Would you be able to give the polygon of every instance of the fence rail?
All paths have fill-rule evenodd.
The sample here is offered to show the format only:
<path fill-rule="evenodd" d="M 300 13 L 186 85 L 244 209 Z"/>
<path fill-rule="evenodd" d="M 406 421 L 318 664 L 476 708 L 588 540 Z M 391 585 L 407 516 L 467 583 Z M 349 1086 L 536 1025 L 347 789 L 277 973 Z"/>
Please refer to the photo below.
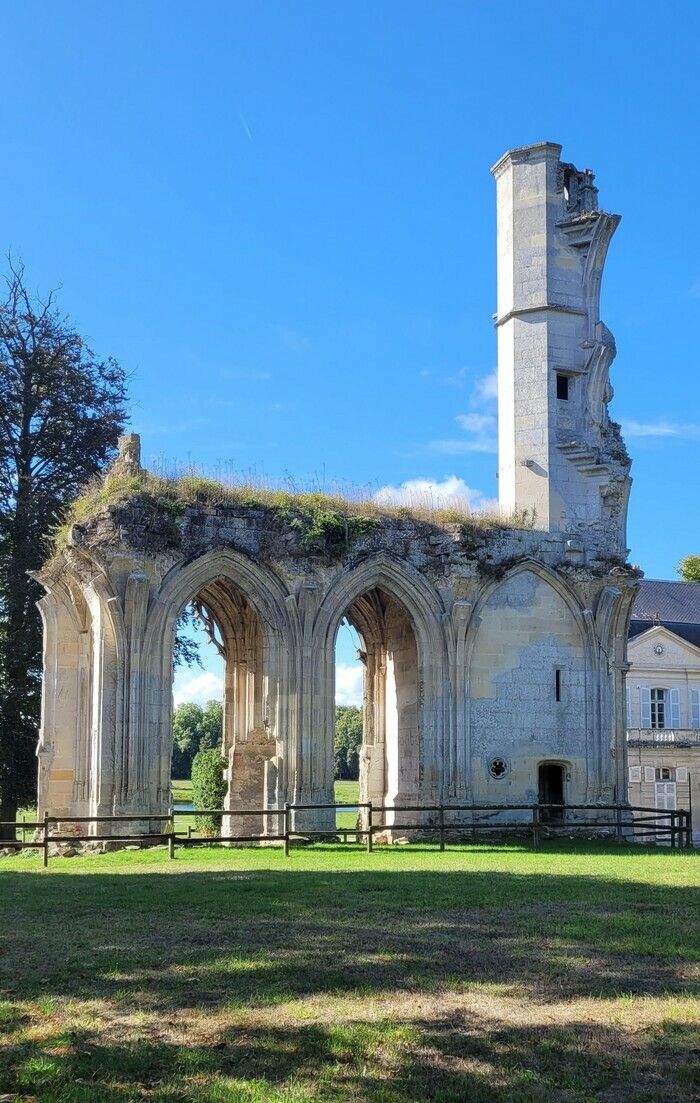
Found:
<path fill-rule="evenodd" d="M 491 805 L 487 804 L 379 805 L 369 802 L 347 803 L 337 802 L 318 804 L 287 803 L 281 808 L 195 810 L 195 815 L 214 815 L 233 819 L 252 816 L 277 818 L 277 831 L 235 835 L 193 836 L 190 831 L 177 831 L 177 817 L 192 816 L 193 812 L 172 810 L 162 814 L 58 817 L 47 814 L 39 821 L 0 821 L 0 827 L 13 827 L 22 831 L 22 839 L 0 840 L 0 846 L 19 850 L 27 848 L 41 849 L 45 868 L 53 845 L 99 842 L 167 843 L 170 859 L 175 858 L 177 847 L 218 844 L 282 843 L 285 855 L 289 855 L 292 844 L 304 840 L 354 836 L 356 843 L 363 839 L 368 852 L 372 851 L 376 837 L 387 832 L 415 832 L 437 838 L 440 851 L 445 851 L 448 836 L 457 833 L 475 839 L 480 831 L 495 835 L 528 834 L 535 850 L 542 839 L 575 832 L 611 832 L 621 843 L 628 836 L 652 836 L 674 848 L 693 847 L 691 815 L 686 809 L 669 810 L 617 804 L 562 805 L 546 804 Z M 293 813 L 332 810 L 358 810 L 357 826 L 320 829 L 297 828 L 293 823 Z M 162 831 L 119 833 L 96 832 L 88 835 L 60 833 L 61 824 L 110 824 L 143 823 L 166 825 Z M 417 812 L 432 819 L 419 822 L 386 822 L 387 817 Z M 527 819 L 498 821 L 482 816 L 527 811 Z M 568 815 L 577 812 L 586 812 L 586 818 L 573 820 Z M 34 838 L 26 840 L 27 828 L 34 828 Z M 644 813 L 643 818 L 629 819 L 630 813 Z M 604 817 L 591 817 L 591 813 L 605 813 Z"/>

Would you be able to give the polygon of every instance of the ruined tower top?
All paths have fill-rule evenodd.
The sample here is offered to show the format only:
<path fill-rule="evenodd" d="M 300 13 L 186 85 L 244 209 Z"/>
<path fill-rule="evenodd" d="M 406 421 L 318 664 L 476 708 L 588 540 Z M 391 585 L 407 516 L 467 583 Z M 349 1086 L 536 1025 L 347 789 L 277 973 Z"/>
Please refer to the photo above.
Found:
<path fill-rule="evenodd" d="M 616 353 L 614 339 L 600 318 L 600 286 L 607 250 L 621 217 L 600 210 L 593 172 L 562 161 L 560 144 L 544 142 L 508 151 L 492 169 L 497 185 L 498 289 L 497 299 L 499 428 L 499 499 L 504 513 L 525 513 L 537 528 L 569 534 L 573 547 L 593 529 L 599 545 L 607 546 L 611 555 L 625 555 L 629 459 L 617 425 L 609 419 L 607 409 L 612 393 L 607 372 Z"/>

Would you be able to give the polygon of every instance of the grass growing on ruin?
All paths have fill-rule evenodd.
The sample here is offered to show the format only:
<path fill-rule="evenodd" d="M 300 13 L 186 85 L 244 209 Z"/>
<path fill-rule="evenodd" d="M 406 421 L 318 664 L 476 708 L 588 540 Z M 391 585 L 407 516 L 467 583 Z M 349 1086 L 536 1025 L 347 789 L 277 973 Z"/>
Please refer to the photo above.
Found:
<path fill-rule="evenodd" d="M 538 852 L 485 845 L 449 848 L 444 854 L 420 845 L 364 851 L 320 846 L 294 850 L 288 860 L 274 849 L 200 850 L 169 862 L 163 850 L 53 861 L 47 872 L 28 854 L 0 863 L 0 1095 L 48 1103 L 128 1103 L 135 1100 L 258 1103 L 513 1103 L 653 1103 L 698 1097 L 699 856 L 660 849 L 551 844 Z"/>
<path fill-rule="evenodd" d="M 191 471 L 175 476 L 157 475 L 144 470 L 138 477 L 109 472 L 104 479 L 95 479 L 71 505 L 63 521 L 54 532 L 54 546 L 57 553 L 66 547 L 71 526 L 88 521 L 109 506 L 128 501 L 142 501 L 175 518 L 191 507 L 245 507 L 271 510 L 299 531 L 302 544 L 312 551 L 321 547 L 330 550 L 347 547 L 384 518 L 405 518 L 428 523 L 441 527 L 466 525 L 470 530 L 485 530 L 496 527 L 532 527 L 529 519 L 523 515 L 508 521 L 494 515 L 473 512 L 467 500 L 457 500 L 447 508 L 442 508 L 428 496 L 418 495 L 406 506 L 381 505 L 367 492 L 330 493 L 281 488 L 254 481 L 221 481 Z"/>

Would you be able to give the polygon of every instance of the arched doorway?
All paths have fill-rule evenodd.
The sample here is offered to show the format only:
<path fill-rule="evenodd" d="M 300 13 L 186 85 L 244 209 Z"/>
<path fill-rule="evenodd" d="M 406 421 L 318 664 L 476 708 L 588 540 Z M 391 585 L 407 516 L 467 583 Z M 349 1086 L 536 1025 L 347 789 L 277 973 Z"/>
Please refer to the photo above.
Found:
<path fill-rule="evenodd" d="M 267 797 L 275 798 L 275 784 L 270 794 L 270 763 L 276 756 L 276 742 L 269 738 L 266 715 L 263 633 L 259 616 L 249 599 L 229 577 L 221 576 L 208 581 L 192 598 L 191 603 L 196 615 L 204 626 L 210 641 L 223 660 L 223 712 L 221 753 L 227 764 L 225 771 L 227 789 L 224 804 L 225 809 L 263 808 L 268 804 Z M 260 814 L 246 817 L 226 817 L 222 828 L 224 834 L 243 835 L 263 832 L 264 819 Z"/>
<path fill-rule="evenodd" d="M 359 795 L 362 802 L 370 801 L 377 807 L 416 803 L 419 798 L 420 781 L 421 739 L 419 702 L 419 660 L 416 633 L 410 617 L 402 603 L 380 586 L 375 586 L 354 599 L 344 612 L 340 622 L 347 621 L 356 632 L 360 642 L 359 657 L 363 667 L 362 704 L 362 744 L 359 759 Z"/>
<path fill-rule="evenodd" d="M 172 659 L 178 618 L 188 603 L 195 602 L 224 656 L 223 724 L 223 753 L 226 760 L 227 791 L 224 804 L 225 810 L 283 808 L 288 780 L 286 767 L 294 696 L 294 649 L 284 586 L 267 568 L 230 549 L 217 549 L 185 564 L 178 564 L 167 574 L 149 604 L 141 650 L 144 659 L 137 685 L 142 721 L 137 733 L 145 771 L 151 775 L 151 810 L 160 811 L 169 802 L 172 699 Z M 249 817 L 224 817 L 222 830 L 225 835 L 251 835 L 278 829 L 277 818 L 256 812 Z"/>
<path fill-rule="evenodd" d="M 545 823 L 558 823 L 563 821 L 564 815 L 566 772 L 566 768 L 562 763 L 554 762 L 541 762 L 538 768 L 538 803 L 547 806 L 541 809 L 541 820 Z"/>

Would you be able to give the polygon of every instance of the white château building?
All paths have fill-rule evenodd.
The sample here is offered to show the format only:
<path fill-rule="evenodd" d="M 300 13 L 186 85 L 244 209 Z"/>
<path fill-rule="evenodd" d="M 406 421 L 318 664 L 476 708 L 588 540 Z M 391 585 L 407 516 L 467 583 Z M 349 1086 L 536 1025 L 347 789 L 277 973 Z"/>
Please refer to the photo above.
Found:
<path fill-rule="evenodd" d="M 694 840 L 700 842 L 700 584 L 692 582 L 643 580 L 633 606 L 628 650 L 627 699 L 628 792 L 631 804 L 670 810 L 680 808 L 692 810 Z"/>

